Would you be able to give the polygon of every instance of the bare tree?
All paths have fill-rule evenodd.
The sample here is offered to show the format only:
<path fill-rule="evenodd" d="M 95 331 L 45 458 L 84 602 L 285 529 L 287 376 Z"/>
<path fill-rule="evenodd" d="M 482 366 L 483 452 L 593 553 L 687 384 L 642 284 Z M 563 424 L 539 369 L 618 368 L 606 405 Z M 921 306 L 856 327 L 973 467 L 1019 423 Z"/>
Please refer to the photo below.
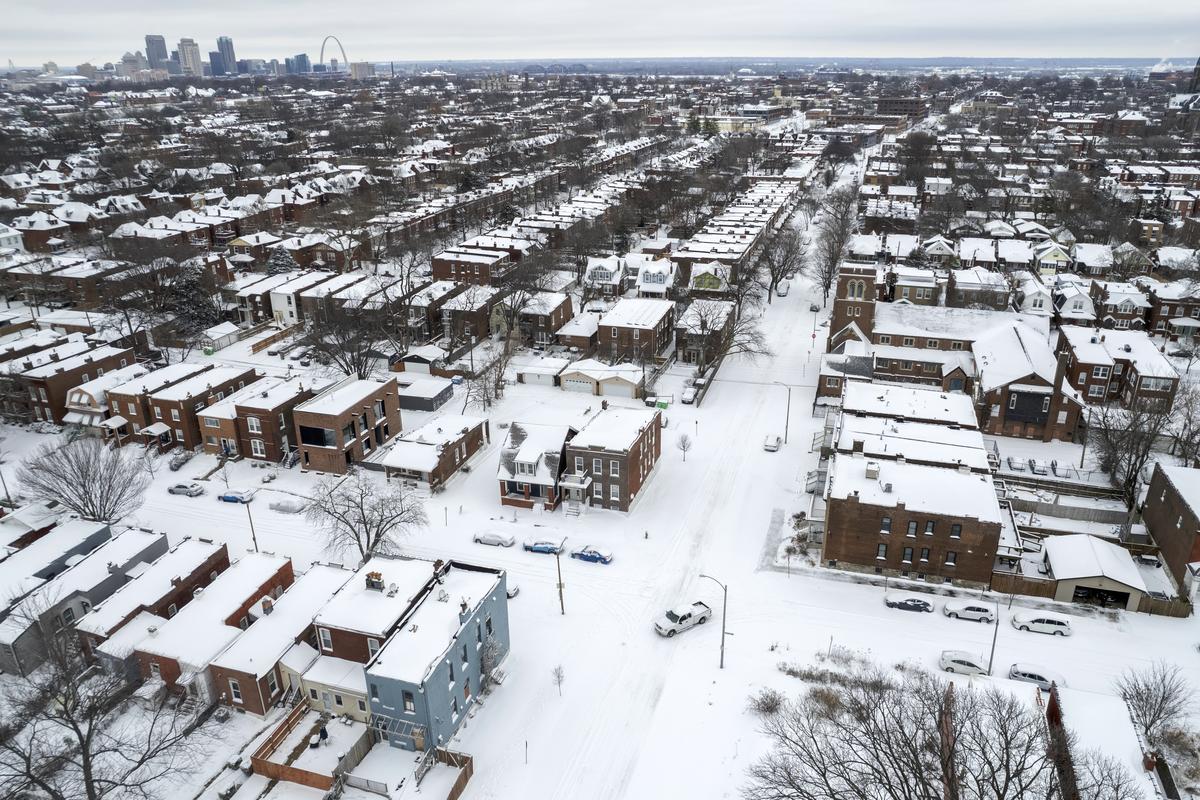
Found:
<path fill-rule="evenodd" d="M 360 306 L 342 305 L 329 298 L 325 298 L 308 320 L 307 327 L 301 339 L 302 344 L 345 373 L 363 379 L 371 377 L 379 367 L 380 354 L 377 344 L 379 314 L 377 310 Z"/>
<path fill-rule="evenodd" d="M 679 325 L 685 332 L 686 341 L 679 346 L 698 351 L 696 362 L 699 369 L 704 370 L 712 363 L 729 356 L 744 355 L 752 360 L 772 354 L 758 323 L 758 314 L 740 313 L 735 303 L 700 299 L 694 301 L 681 316 Z"/>
<path fill-rule="evenodd" d="M 141 506 L 153 475 L 153 457 L 132 448 L 111 448 L 97 438 L 85 437 L 44 443 L 22 462 L 17 474 L 24 489 L 38 499 L 59 502 L 72 512 L 85 519 L 112 522 L 131 514 Z"/>
<path fill-rule="evenodd" d="M 760 260 L 766 281 L 766 298 L 769 305 L 780 283 L 790 275 L 803 270 L 808 254 L 808 245 L 801 233 L 789 225 L 770 239 L 764 248 Z"/>
<path fill-rule="evenodd" d="M 1160 439 L 1167 436 L 1171 423 L 1170 405 L 1154 399 L 1137 396 L 1128 410 L 1112 404 L 1102 406 L 1091 415 L 1088 433 L 1089 438 L 1095 437 L 1095 452 L 1102 469 L 1122 491 L 1129 509 L 1133 508 L 1137 498 L 1137 490 L 1142 471 L 1149 461 L 1153 449 Z"/>
<path fill-rule="evenodd" d="M 562 687 L 565 680 L 565 673 L 561 663 L 553 668 L 552 673 L 552 681 L 558 691 L 560 698 L 562 695 Z"/>
<path fill-rule="evenodd" d="M 399 539 L 412 529 L 427 526 L 428 518 L 421 498 L 415 492 L 407 492 L 396 486 L 382 486 L 359 470 L 353 469 L 341 479 L 328 479 L 318 484 L 305 509 L 307 520 L 324 532 L 329 551 L 357 554 L 361 563 L 373 556 L 393 554 L 399 550 Z"/>
<path fill-rule="evenodd" d="M 1183 721 L 1192 707 L 1195 691 L 1179 666 L 1162 661 L 1156 661 L 1148 667 L 1139 670 L 1127 669 L 1115 682 L 1115 687 L 1128 706 L 1135 722 L 1150 743 L 1158 743 L 1165 731 Z"/>
<path fill-rule="evenodd" d="M 0 797 L 46 797 L 55 800 L 102 800 L 109 798 L 152 800 L 173 794 L 182 775 L 202 767 L 209 755 L 212 730 L 203 704 L 182 703 L 169 695 L 147 704 L 129 704 L 134 688 L 123 674 L 88 665 L 83 659 L 78 635 L 71 626 L 44 635 L 47 659 L 38 669 L 25 676 L 13 676 L 4 689 L 5 714 L 0 722 Z"/>
<path fill-rule="evenodd" d="M 816 223 L 815 253 L 808 263 L 809 273 L 822 289 L 823 303 L 827 301 L 840 266 L 845 257 L 858 224 L 857 209 L 857 194 L 853 186 L 843 186 L 830 191 L 820 202 L 821 217 Z"/>
<path fill-rule="evenodd" d="M 676 444 L 677 449 L 679 449 L 683 456 L 683 460 L 686 464 L 686 456 L 689 450 L 692 448 L 693 442 L 690 436 L 685 433 L 681 433 L 678 438 Z"/>
<path fill-rule="evenodd" d="M 1178 456 L 1186 466 L 1194 466 L 1200 462 L 1200 387 L 1191 382 L 1180 381 L 1172 407 L 1171 420 L 1172 453 Z M 1189 362 L 1195 355 L 1188 355 Z"/>

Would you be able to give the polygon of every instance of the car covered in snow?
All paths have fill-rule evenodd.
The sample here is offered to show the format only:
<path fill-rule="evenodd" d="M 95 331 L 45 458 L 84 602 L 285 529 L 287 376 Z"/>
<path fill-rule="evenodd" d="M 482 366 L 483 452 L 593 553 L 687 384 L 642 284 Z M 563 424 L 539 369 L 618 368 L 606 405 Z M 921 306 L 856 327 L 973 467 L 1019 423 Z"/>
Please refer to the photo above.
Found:
<path fill-rule="evenodd" d="M 563 544 L 545 540 L 534 540 L 530 539 L 523 543 L 523 549 L 528 552 L 548 554 L 560 554 L 563 548 Z"/>
<path fill-rule="evenodd" d="M 239 503 L 243 504 L 251 502 L 256 494 L 256 490 L 227 489 L 216 496 L 219 501 L 230 503 Z"/>
<path fill-rule="evenodd" d="M 927 612 L 932 613 L 935 609 L 934 604 L 926 599 L 914 595 L 900 594 L 889 594 L 885 596 L 885 603 L 887 607 L 902 610 L 918 612 Z"/>
<path fill-rule="evenodd" d="M 1066 683 L 1061 676 L 1040 666 L 1026 663 L 1014 663 L 1010 668 L 1007 676 L 1011 679 L 1035 684 L 1044 691 L 1049 691 L 1053 683 L 1061 687 L 1066 687 Z"/>
<path fill-rule="evenodd" d="M 307 506 L 307 502 L 297 497 L 285 497 L 280 499 L 272 500 L 268 505 L 269 509 L 277 512 L 284 513 L 294 514 L 303 512 Z"/>
<path fill-rule="evenodd" d="M 1070 636 L 1072 632 L 1070 620 L 1060 616 L 1044 612 L 1026 612 L 1015 614 L 1012 618 L 1012 625 L 1019 630 L 1061 636 Z"/>
<path fill-rule="evenodd" d="M 712 609 L 705 602 L 697 601 L 688 606 L 669 610 L 655 623 L 655 629 L 659 634 L 669 638 L 696 625 L 704 624 L 712 617 Z"/>
<path fill-rule="evenodd" d="M 204 494 L 204 487 L 200 484 L 196 482 L 175 483 L 168 488 L 168 492 L 173 495 L 182 495 L 190 497 L 195 497 Z"/>
<path fill-rule="evenodd" d="M 687 404 L 694 404 L 697 396 L 697 389 L 694 387 L 689 387 L 683 391 L 681 398 L 682 403 Z"/>
<path fill-rule="evenodd" d="M 496 532 L 486 531 L 477 533 L 472 537 L 475 543 L 492 546 L 509 547 L 515 545 L 515 537 Z"/>
<path fill-rule="evenodd" d="M 585 546 L 571 552 L 570 557 L 574 559 L 595 563 L 609 564 L 613 561 L 613 556 L 611 552 L 598 549 L 591 546 Z"/>
<path fill-rule="evenodd" d="M 780 436 L 771 434 L 765 437 L 763 445 L 763 449 L 768 452 L 775 452 L 779 451 L 782 445 L 782 439 Z"/>
<path fill-rule="evenodd" d="M 946 650 L 941 653 L 939 659 L 939 668 L 949 673 L 968 675 L 987 675 L 988 671 L 982 658 L 962 650 Z"/>
<path fill-rule="evenodd" d="M 978 601 L 968 601 L 949 601 L 944 604 L 943 609 L 944 615 L 951 618 L 975 621 L 989 624 L 993 622 L 996 614 L 992 608 Z"/>

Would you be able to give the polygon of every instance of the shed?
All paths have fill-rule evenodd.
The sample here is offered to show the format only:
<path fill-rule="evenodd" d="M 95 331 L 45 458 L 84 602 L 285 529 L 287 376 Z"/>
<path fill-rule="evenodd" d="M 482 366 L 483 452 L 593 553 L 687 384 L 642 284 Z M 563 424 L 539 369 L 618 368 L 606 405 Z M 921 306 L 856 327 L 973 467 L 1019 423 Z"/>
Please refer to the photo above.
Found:
<path fill-rule="evenodd" d="M 239 338 L 240 330 L 237 325 L 231 322 L 224 322 L 205 330 L 201 338 L 202 347 L 213 350 L 219 350 L 236 342 Z"/>
<path fill-rule="evenodd" d="M 1043 556 L 1048 573 L 1056 583 L 1055 599 L 1064 602 L 1077 602 L 1108 606 L 1118 606 L 1132 611 L 1137 610 L 1141 598 L 1148 590 L 1130 553 L 1118 545 L 1088 534 L 1073 534 L 1048 538 L 1044 543 Z"/>
<path fill-rule="evenodd" d="M 410 377 L 401 373 L 396 379 L 398 388 L 397 393 L 399 406 L 402 410 L 431 411 L 438 409 L 452 398 L 453 384 L 449 379 L 418 373 Z"/>

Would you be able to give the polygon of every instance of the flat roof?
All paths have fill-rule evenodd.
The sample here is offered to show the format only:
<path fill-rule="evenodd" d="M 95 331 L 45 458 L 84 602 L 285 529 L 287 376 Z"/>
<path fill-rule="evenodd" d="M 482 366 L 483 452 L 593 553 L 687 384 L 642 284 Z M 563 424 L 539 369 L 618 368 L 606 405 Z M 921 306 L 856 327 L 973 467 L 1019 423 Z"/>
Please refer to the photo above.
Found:
<path fill-rule="evenodd" d="M 844 500 L 856 496 L 861 504 L 888 508 L 904 503 L 906 510 L 974 519 L 999 525 L 1003 520 L 991 475 L 955 469 L 882 459 L 875 460 L 838 453 L 830 460 L 828 498 Z M 878 469 L 878 477 L 868 477 L 868 465 Z"/>
<path fill-rule="evenodd" d="M 380 638 L 386 636 L 403 615 L 428 581 L 433 577 L 433 562 L 417 559 L 376 556 L 368 560 L 317 613 L 314 619 L 315 625 L 353 631 Z M 367 588 L 366 576 L 372 572 L 379 572 L 384 589 Z"/>
<path fill-rule="evenodd" d="M 369 398 L 382 388 L 395 389 L 395 378 L 389 378 L 384 381 L 365 379 L 355 379 L 335 385 L 318 395 L 297 405 L 294 410 L 317 414 L 336 416 L 349 409 L 356 408 L 367 402 Z"/>
<path fill-rule="evenodd" d="M 977 419 L 972 401 L 966 394 L 951 392 L 945 392 L 938 388 L 925 388 L 917 386 L 901 386 L 855 381 L 845 383 L 843 392 L 842 407 L 844 413 L 925 421 L 974 429 L 978 427 Z"/>

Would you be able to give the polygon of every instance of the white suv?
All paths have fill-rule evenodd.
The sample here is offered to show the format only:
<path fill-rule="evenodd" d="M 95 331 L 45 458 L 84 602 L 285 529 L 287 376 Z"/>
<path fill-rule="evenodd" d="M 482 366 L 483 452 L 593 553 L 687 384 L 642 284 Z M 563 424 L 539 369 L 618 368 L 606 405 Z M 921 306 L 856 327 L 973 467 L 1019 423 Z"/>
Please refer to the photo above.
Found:
<path fill-rule="evenodd" d="M 1064 618 L 1045 613 L 1023 613 L 1012 616 L 1012 625 L 1019 630 L 1036 632 L 1051 635 L 1070 636 L 1072 632 L 1070 621 Z"/>

